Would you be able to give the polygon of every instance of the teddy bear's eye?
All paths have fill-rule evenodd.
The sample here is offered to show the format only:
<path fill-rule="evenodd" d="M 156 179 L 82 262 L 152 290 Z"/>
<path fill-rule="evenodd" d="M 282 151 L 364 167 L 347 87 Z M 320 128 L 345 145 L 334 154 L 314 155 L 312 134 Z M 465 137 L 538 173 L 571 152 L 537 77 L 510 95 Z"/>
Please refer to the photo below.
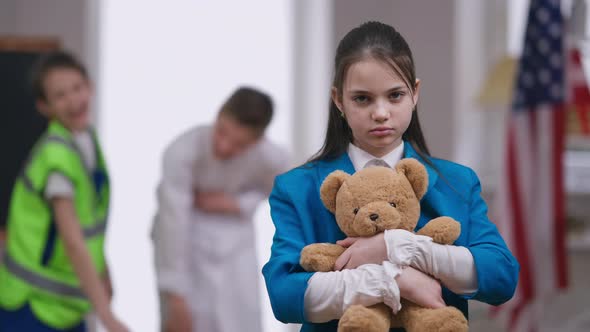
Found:
<path fill-rule="evenodd" d="M 353 211 L 354 214 L 356 215 L 358 213 L 359 209 L 357 208 L 356 207 Z"/>
<path fill-rule="evenodd" d="M 397 206 L 395 202 L 390 202 L 390 204 L 389 202 L 390 206 L 394 207 L 395 208 Z"/>

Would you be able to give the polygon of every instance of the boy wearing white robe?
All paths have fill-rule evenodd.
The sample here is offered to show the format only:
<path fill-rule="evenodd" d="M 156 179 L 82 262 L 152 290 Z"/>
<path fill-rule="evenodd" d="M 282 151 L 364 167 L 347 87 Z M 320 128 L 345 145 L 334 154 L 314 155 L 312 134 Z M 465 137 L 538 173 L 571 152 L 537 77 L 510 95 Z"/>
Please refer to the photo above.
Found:
<path fill-rule="evenodd" d="M 271 120 L 273 111 L 272 99 L 262 92 L 248 88 L 240 88 L 224 103 L 213 126 L 197 126 L 180 135 L 166 148 L 163 158 L 163 175 L 157 191 L 158 209 L 152 232 L 158 286 L 162 301 L 162 330 L 166 332 L 196 332 L 262 331 L 258 284 L 259 272 L 256 259 L 254 225 L 251 219 L 258 204 L 267 197 L 272 188 L 274 177 L 288 168 L 288 160 L 284 151 L 264 137 L 264 132 Z"/>

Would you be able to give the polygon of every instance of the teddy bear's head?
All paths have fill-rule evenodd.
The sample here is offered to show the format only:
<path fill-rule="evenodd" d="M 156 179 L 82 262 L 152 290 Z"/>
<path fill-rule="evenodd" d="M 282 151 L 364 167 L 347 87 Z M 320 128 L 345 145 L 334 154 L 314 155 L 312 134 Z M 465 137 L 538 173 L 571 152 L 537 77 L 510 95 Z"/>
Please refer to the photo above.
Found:
<path fill-rule="evenodd" d="M 325 206 L 333 213 L 340 228 L 348 237 L 371 236 L 388 229 L 401 229 L 413 231 L 418 221 L 420 214 L 420 200 L 425 194 L 428 184 L 428 175 L 424 166 L 416 160 L 411 158 L 401 159 L 394 169 L 386 167 L 371 167 L 363 169 L 351 175 L 341 171 L 334 171 L 323 182 L 320 189 L 321 198 Z"/>

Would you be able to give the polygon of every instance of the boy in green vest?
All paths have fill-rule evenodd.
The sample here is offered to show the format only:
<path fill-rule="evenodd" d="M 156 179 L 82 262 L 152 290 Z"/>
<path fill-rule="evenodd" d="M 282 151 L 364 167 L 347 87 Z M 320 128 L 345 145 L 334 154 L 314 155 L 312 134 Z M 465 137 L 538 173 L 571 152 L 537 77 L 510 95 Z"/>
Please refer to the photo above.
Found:
<path fill-rule="evenodd" d="M 107 169 L 96 136 L 90 126 L 90 105 L 92 91 L 87 73 L 83 65 L 71 55 L 64 52 L 56 52 L 42 57 L 34 69 L 33 88 L 37 107 L 49 120 L 48 128 L 34 146 L 14 185 L 8 214 L 6 246 L 0 269 L 0 332 L 15 332 L 86 331 L 84 318 L 89 309 L 95 311 L 109 332 L 129 331 L 110 310 L 110 290 L 104 254 L 104 237 L 109 201 L 109 186 Z"/>

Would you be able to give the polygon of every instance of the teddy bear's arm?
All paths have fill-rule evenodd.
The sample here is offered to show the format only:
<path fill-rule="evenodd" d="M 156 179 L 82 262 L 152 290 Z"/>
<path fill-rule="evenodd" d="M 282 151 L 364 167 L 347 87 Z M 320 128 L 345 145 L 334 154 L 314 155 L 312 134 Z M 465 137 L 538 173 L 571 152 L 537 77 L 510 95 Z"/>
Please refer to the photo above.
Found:
<path fill-rule="evenodd" d="M 438 217 L 430 221 L 421 229 L 416 233 L 419 235 L 423 235 L 431 237 L 435 243 L 444 244 L 452 244 L 459 236 L 461 231 L 461 227 L 459 223 L 453 219 L 449 217 Z"/>
<path fill-rule="evenodd" d="M 318 243 L 305 246 L 301 253 L 300 264 L 307 272 L 324 272 L 333 271 L 336 260 L 345 250 L 345 248 L 336 244 L 324 243 Z"/>

